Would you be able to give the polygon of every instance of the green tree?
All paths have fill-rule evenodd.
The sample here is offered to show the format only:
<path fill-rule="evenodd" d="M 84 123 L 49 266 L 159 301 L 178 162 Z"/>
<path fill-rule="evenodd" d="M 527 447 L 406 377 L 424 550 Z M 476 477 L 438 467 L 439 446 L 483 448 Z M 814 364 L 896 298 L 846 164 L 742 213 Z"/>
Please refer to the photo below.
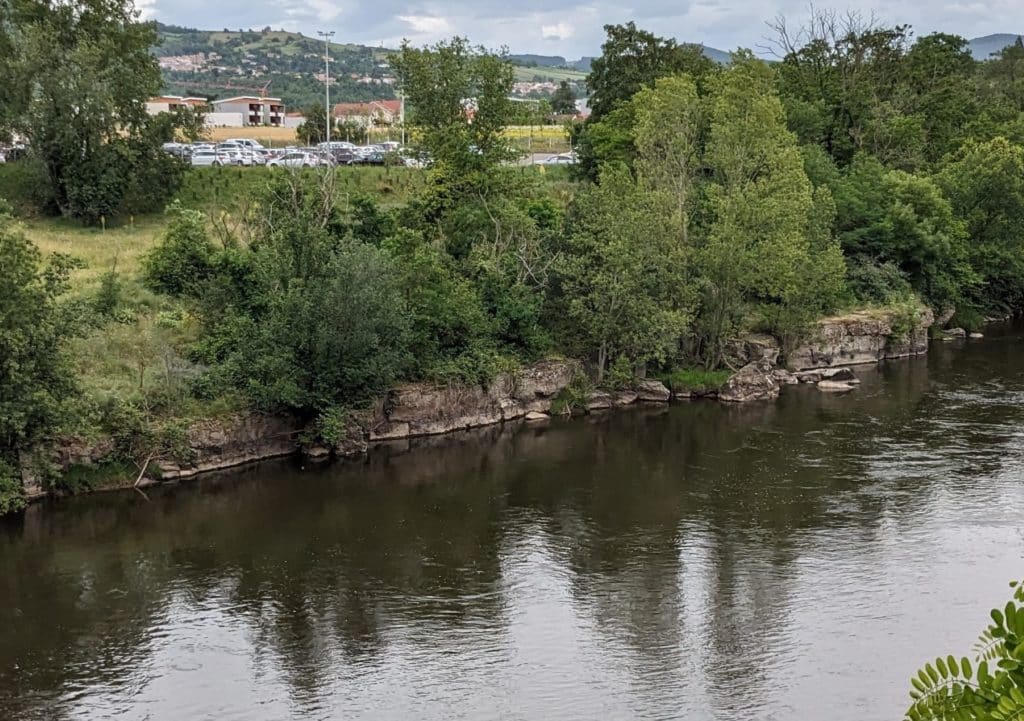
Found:
<path fill-rule="evenodd" d="M 793 336 L 801 329 L 790 325 L 804 323 L 833 306 L 844 288 L 842 257 L 828 230 L 830 198 L 825 194 L 816 196 L 805 172 L 795 136 L 786 129 L 782 105 L 774 89 L 772 70 L 764 63 L 746 53 L 734 55 L 732 65 L 714 82 L 710 104 L 710 128 L 705 163 L 714 174 L 708 191 L 709 229 L 698 254 L 698 265 L 704 288 L 698 325 L 701 353 L 707 368 L 715 367 L 721 361 L 724 341 L 735 333 L 746 311 L 759 308 L 780 335 Z"/>
<path fill-rule="evenodd" d="M 696 84 L 689 76 L 673 76 L 658 79 L 653 86 L 640 90 L 631 101 L 635 118 L 635 144 L 639 156 L 636 162 L 636 171 L 644 186 L 669 193 L 675 199 L 683 243 L 688 244 L 690 222 L 697 191 L 696 184 L 702 168 L 702 155 L 707 126 L 705 109 L 699 97 Z"/>
<path fill-rule="evenodd" d="M 607 165 L 602 172 L 599 184 L 583 191 L 577 198 L 572 215 L 572 226 L 559 261 L 559 280 L 569 324 L 565 331 L 575 337 L 580 349 L 595 359 L 598 382 L 602 381 L 607 368 L 621 357 L 632 363 L 666 360 L 677 348 L 690 319 L 690 293 L 685 279 L 686 253 L 680 243 L 681 232 L 673 198 L 663 193 L 640 188 L 623 165 Z"/>
<path fill-rule="evenodd" d="M 329 177 L 313 178 L 276 177 L 260 196 L 251 263 L 235 265 L 216 263 L 216 268 L 251 267 L 243 292 L 248 296 L 230 308 L 211 309 L 209 304 L 201 304 L 211 325 L 203 359 L 216 365 L 213 374 L 244 390 L 258 407 L 270 410 L 288 410 L 312 417 L 342 407 L 363 403 L 385 390 L 409 368 L 408 346 L 409 318 L 398 280 L 398 271 L 388 254 L 375 246 L 347 237 L 345 220 L 333 205 L 334 190 Z"/>
<path fill-rule="evenodd" d="M 552 111 L 556 114 L 563 115 L 574 115 L 576 112 L 576 94 L 567 81 L 562 80 L 557 88 L 552 95 L 550 102 Z"/>
<path fill-rule="evenodd" d="M 296 137 L 305 145 L 315 145 L 326 140 L 326 125 L 327 121 L 326 114 L 323 104 L 317 103 L 305 108 L 303 112 L 304 121 L 296 130 Z"/>
<path fill-rule="evenodd" d="M 49 437 L 61 423 L 69 418 L 69 401 L 75 397 L 77 388 L 66 349 L 66 342 L 76 330 L 69 314 L 62 311 L 57 299 L 64 292 L 71 263 L 67 257 L 56 256 L 43 267 L 39 252 L 25 237 L 9 215 L 0 211 L 0 327 L 0 514 L 21 508 L 24 503 L 20 475 L 21 455 Z"/>
<path fill-rule="evenodd" d="M 854 262 L 879 265 L 893 263 L 907 278 L 913 287 L 930 304 L 939 309 L 954 306 L 960 301 L 964 290 L 974 284 L 975 276 L 967 261 L 963 223 L 954 215 L 951 205 L 934 182 L 927 178 L 896 170 L 887 170 L 878 160 L 868 156 L 858 156 L 843 178 L 833 189 L 837 208 L 836 230 L 846 256 Z"/>
<path fill-rule="evenodd" d="M 832 11 L 813 11 L 806 25 L 794 33 L 782 19 L 774 26 L 783 59 L 779 67 L 779 92 L 786 108 L 790 128 L 797 133 L 801 143 L 820 143 L 840 165 L 848 165 L 856 152 L 863 150 L 874 152 L 883 148 L 901 149 L 898 141 L 906 142 L 912 130 L 901 126 L 906 94 L 900 87 L 909 32 L 908 26 L 877 27 L 852 14 L 840 18 Z"/>
<path fill-rule="evenodd" d="M 118 213 L 130 188 L 136 183 L 142 169 L 155 159 L 163 138 L 148 129 L 156 121 L 147 114 L 144 101 L 159 92 L 162 82 L 156 59 L 150 52 L 157 39 L 153 23 L 140 23 L 130 0 L 73 0 L 69 2 L 40 3 L 29 0 L 10 0 L 10 21 L 2 24 L 10 54 L 4 59 L 0 82 L 0 94 L 11 102 L 5 111 L 11 128 L 24 136 L 46 168 L 55 201 L 62 214 L 91 221 Z M 167 197 L 174 191 L 174 178 L 148 178 L 158 184 L 147 191 Z"/>
<path fill-rule="evenodd" d="M 625 110 L 636 93 L 646 86 L 651 86 L 660 77 L 679 74 L 688 74 L 702 91 L 707 80 L 717 72 L 718 66 L 703 54 L 703 48 L 698 45 L 678 44 L 675 40 L 661 38 L 638 28 L 631 22 L 625 25 L 605 25 L 607 38 L 602 47 L 602 55 L 593 61 L 586 83 L 591 94 L 588 100 L 591 115 L 584 124 L 575 128 L 573 140 L 578 156 L 578 172 L 585 178 L 596 180 L 602 163 L 632 159 L 633 150 L 631 146 L 633 109 Z"/>
<path fill-rule="evenodd" d="M 430 153 L 436 163 L 459 173 L 479 173 L 512 158 L 514 154 L 501 135 L 512 114 L 510 95 L 513 78 L 512 68 L 504 56 L 487 52 L 484 48 L 471 46 L 466 39 L 457 37 L 420 50 L 404 43 L 398 53 L 389 57 L 406 98 L 407 122 L 424 149 Z"/>
<path fill-rule="evenodd" d="M 632 21 L 624 25 L 606 25 L 604 29 L 608 37 L 602 46 L 602 55 L 593 60 L 586 84 L 590 92 L 589 105 L 595 123 L 620 104 L 629 101 L 642 87 L 653 84 L 656 79 L 666 75 L 687 73 L 700 82 L 715 69 L 715 64 L 703 54 L 701 45 L 679 44 L 673 39 L 660 38 L 647 31 L 639 29 Z"/>
<path fill-rule="evenodd" d="M 980 311 L 1013 311 L 1024 307 L 1024 148 L 1000 137 L 984 143 L 969 143 L 957 152 L 936 178 L 950 202 L 955 215 L 965 223 L 968 237 L 967 251 L 970 264 L 979 277 L 977 286 L 968 289 L 968 300 Z"/>
<path fill-rule="evenodd" d="M 911 705 L 904 716 L 909 721 L 943 721 L 950 719 L 969 721 L 1010 721 L 1024 717 L 1024 585 L 1012 581 L 1013 596 L 1003 608 L 993 609 L 990 614 L 992 621 L 980 636 L 973 659 L 948 655 L 925 664 L 911 679 Z"/>

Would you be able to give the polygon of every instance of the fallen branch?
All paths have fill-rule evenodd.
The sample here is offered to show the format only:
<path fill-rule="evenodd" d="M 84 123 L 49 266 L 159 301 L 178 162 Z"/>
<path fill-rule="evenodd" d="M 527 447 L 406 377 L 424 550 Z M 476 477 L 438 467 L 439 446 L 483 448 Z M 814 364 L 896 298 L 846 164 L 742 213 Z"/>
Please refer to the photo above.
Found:
<path fill-rule="evenodd" d="M 140 471 L 133 485 L 133 488 L 137 488 L 143 477 L 147 469 L 149 464 L 153 458 L 156 452 L 151 452 L 147 457 L 141 467 Z"/>

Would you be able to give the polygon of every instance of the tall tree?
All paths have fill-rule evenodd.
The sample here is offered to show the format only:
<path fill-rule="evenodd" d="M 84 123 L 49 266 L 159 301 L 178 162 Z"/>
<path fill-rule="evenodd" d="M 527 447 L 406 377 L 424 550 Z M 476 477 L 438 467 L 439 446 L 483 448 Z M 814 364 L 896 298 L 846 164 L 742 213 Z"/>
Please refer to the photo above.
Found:
<path fill-rule="evenodd" d="M 8 125 L 28 139 L 32 149 L 45 166 L 57 206 L 64 215 L 93 220 L 116 213 L 143 169 L 149 164 L 160 163 L 159 144 L 167 139 L 165 126 L 155 130 L 154 121 L 146 112 L 145 100 L 159 92 L 162 82 L 159 68 L 150 49 L 158 42 L 154 24 L 139 22 L 132 0 L 79 0 L 61 1 L 9 0 L 10 21 L 1 24 L 9 52 L 2 62 L 0 97 L 9 101 L 6 111 Z M 164 198 L 174 185 L 165 177 L 151 191 Z"/>
<path fill-rule="evenodd" d="M 512 67 L 504 56 L 487 52 L 484 48 L 471 46 L 467 40 L 457 37 L 430 47 L 416 48 L 406 43 L 390 59 L 405 97 L 409 124 L 417 133 L 423 146 L 436 161 L 464 171 L 486 169 L 511 158 L 511 150 L 501 136 L 511 114 L 511 103 L 508 99 L 513 79 Z"/>
<path fill-rule="evenodd" d="M 711 122 L 705 162 L 714 175 L 708 190 L 711 222 L 697 261 L 705 284 L 699 328 L 705 363 L 712 368 L 722 360 L 722 342 L 736 331 L 742 310 L 759 307 L 772 321 L 806 322 L 835 303 L 843 287 L 843 260 L 837 246 L 815 220 L 827 206 L 827 198 L 816 199 L 793 134 L 786 129 L 784 111 L 775 90 L 772 68 L 747 53 L 734 54 L 732 66 L 714 82 L 710 107 Z M 780 333 L 793 334 L 798 328 L 776 328 Z"/>
<path fill-rule="evenodd" d="M 662 38 L 636 27 L 635 23 L 631 21 L 624 25 L 606 25 L 604 29 L 608 37 L 602 46 L 602 55 L 593 60 L 587 82 L 590 93 L 589 105 L 594 122 L 614 109 L 616 105 L 627 101 L 644 86 L 652 84 L 658 77 L 685 72 L 699 80 L 714 70 L 715 64 L 703 54 L 702 45 L 680 44 L 673 39 Z"/>
<path fill-rule="evenodd" d="M 673 209 L 673 199 L 664 193 L 642 189 L 636 184 L 627 168 L 619 163 L 603 168 L 600 183 L 582 192 L 572 213 L 572 228 L 559 263 L 560 286 L 565 295 L 570 332 L 576 338 L 581 350 L 594 358 L 599 382 L 610 364 L 621 357 L 632 363 L 665 360 L 677 346 L 689 323 L 691 306 L 690 289 L 685 280 L 686 256 L 679 242 L 680 232 Z"/>
<path fill-rule="evenodd" d="M 637 93 L 631 101 L 635 118 L 635 142 L 638 154 L 635 170 L 644 186 L 669 193 L 675 200 L 683 244 L 688 243 L 689 229 L 696 192 L 695 184 L 701 171 L 703 143 L 706 132 L 706 114 L 695 83 L 688 75 L 659 78 L 652 87 L 646 87 Z"/>
<path fill-rule="evenodd" d="M 1013 311 L 1024 307 L 1024 148 L 1003 138 L 996 138 L 984 143 L 970 143 L 964 146 L 938 174 L 937 179 L 957 216 L 965 222 L 968 236 L 967 251 L 971 265 L 979 276 L 977 287 L 969 289 L 968 298 L 979 311 Z"/>
<path fill-rule="evenodd" d="M 551 100 L 551 108 L 555 114 L 564 115 L 576 114 L 576 94 L 567 81 L 562 80 L 557 88 L 552 95 Z"/>

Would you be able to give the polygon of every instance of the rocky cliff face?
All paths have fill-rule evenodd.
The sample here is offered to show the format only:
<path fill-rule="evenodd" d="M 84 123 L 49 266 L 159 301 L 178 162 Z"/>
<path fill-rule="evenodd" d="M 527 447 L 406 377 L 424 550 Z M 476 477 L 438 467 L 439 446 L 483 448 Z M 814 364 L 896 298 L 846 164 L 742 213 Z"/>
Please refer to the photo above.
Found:
<path fill-rule="evenodd" d="M 519 418 L 544 419 L 556 397 L 569 386 L 580 367 L 577 361 L 549 360 L 533 364 L 515 373 L 502 374 L 486 387 L 414 383 L 397 387 L 370 410 L 347 417 L 342 437 L 333 448 L 305 448 L 310 457 L 347 456 L 365 453 L 370 443 L 408 439 L 491 425 Z M 821 320 L 810 341 L 790 354 L 784 361 L 796 375 L 778 367 L 779 348 L 770 338 L 759 336 L 734 342 L 730 356 L 745 364 L 718 393 L 720 401 L 737 402 L 777 398 L 782 384 L 803 380 L 799 371 L 866 363 L 927 352 L 928 328 L 934 320 L 929 310 L 922 309 L 910 332 L 899 329 L 908 323 L 892 315 L 865 312 Z M 154 478 L 175 480 L 268 458 L 292 455 L 303 450 L 299 437 L 305 429 L 299 418 L 258 414 L 240 414 L 195 423 L 186 431 L 187 459 L 154 458 Z M 671 392 L 658 381 L 640 380 L 634 389 L 616 393 L 594 392 L 586 405 L 587 410 L 596 411 L 637 402 L 667 403 Z M 112 457 L 115 445 L 109 440 L 89 443 L 71 439 L 52 451 L 51 457 L 56 467 L 99 466 Z M 45 495 L 44 486 L 26 465 L 23 481 L 29 496 Z M 129 487 L 135 478 L 124 478 L 123 485 Z"/>
<path fill-rule="evenodd" d="M 203 421 L 193 424 L 186 433 L 190 452 L 188 461 L 159 459 L 154 462 L 160 468 L 160 477 L 169 480 L 189 478 L 201 473 L 231 467 L 258 460 L 291 455 L 300 450 L 299 436 L 304 427 L 298 418 L 287 416 L 275 416 L 263 414 L 237 414 L 227 418 Z"/>
<path fill-rule="evenodd" d="M 406 384 L 391 392 L 377 407 L 370 420 L 368 433 L 370 442 L 446 433 L 456 430 L 485 426 L 522 417 L 531 412 L 548 412 L 556 396 L 568 386 L 579 366 L 576 362 L 551 360 L 537 363 L 515 374 L 501 374 L 488 386 L 440 386 L 424 383 Z"/>
<path fill-rule="evenodd" d="M 927 353 L 928 341 L 928 330 L 935 319 L 929 309 L 921 308 L 913 328 L 908 331 L 900 328 L 901 320 L 891 313 L 859 312 L 840 317 L 822 319 L 808 342 L 786 356 L 786 365 L 797 371 L 833 366 L 875 363 L 883 360 Z"/>

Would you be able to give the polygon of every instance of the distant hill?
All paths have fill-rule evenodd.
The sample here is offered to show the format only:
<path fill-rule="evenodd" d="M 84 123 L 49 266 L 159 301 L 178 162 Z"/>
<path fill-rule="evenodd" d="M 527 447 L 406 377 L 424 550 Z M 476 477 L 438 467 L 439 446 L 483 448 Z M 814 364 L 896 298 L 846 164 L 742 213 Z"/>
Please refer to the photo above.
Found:
<path fill-rule="evenodd" d="M 973 57 L 977 60 L 988 60 L 992 55 L 997 53 L 1004 48 L 1015 43 L 1020 36 L 1015 34 L 994 34 L 969 40 L 968 45 L 970 51 Z"/>
<path fill-rule="evenodd" d="M 210 31 L 157 23 L 160 44 L 153 51 L 160 63 L 165 84 L 164 93 L 219 98 L 265 91 L 271 96 L 280 97 L 289 108 L 298 109 L 324 100 L 324 44 L 322 40 L 271 28 Z M 387 62 L 388 48 L 332 43 L 330 47 L 331 102 L 357 102 L 395 98 L 394 76 Z M 577 85 L 581 92 L 586 72 L 576 69 L 563 58 L 550 59 L 545 56 L 522 56 L 513 59 L 516 81 L 568 81 Z"/>
<path fill-rule="evenodd" d="M 561 56 L 550 56 L 530 54 L 514 54 L 509 57 L 516 65 L 527 67 L 560 68 L 575 70 L 585 73 L 589 73 L 591 68 L 592 56 L 585 56 L 577 60 L 570 61 Z M 730 57 L 728 52 L 703 45 L 703 54 L 710 59 L 721 64 L 729 63 Z"/>

